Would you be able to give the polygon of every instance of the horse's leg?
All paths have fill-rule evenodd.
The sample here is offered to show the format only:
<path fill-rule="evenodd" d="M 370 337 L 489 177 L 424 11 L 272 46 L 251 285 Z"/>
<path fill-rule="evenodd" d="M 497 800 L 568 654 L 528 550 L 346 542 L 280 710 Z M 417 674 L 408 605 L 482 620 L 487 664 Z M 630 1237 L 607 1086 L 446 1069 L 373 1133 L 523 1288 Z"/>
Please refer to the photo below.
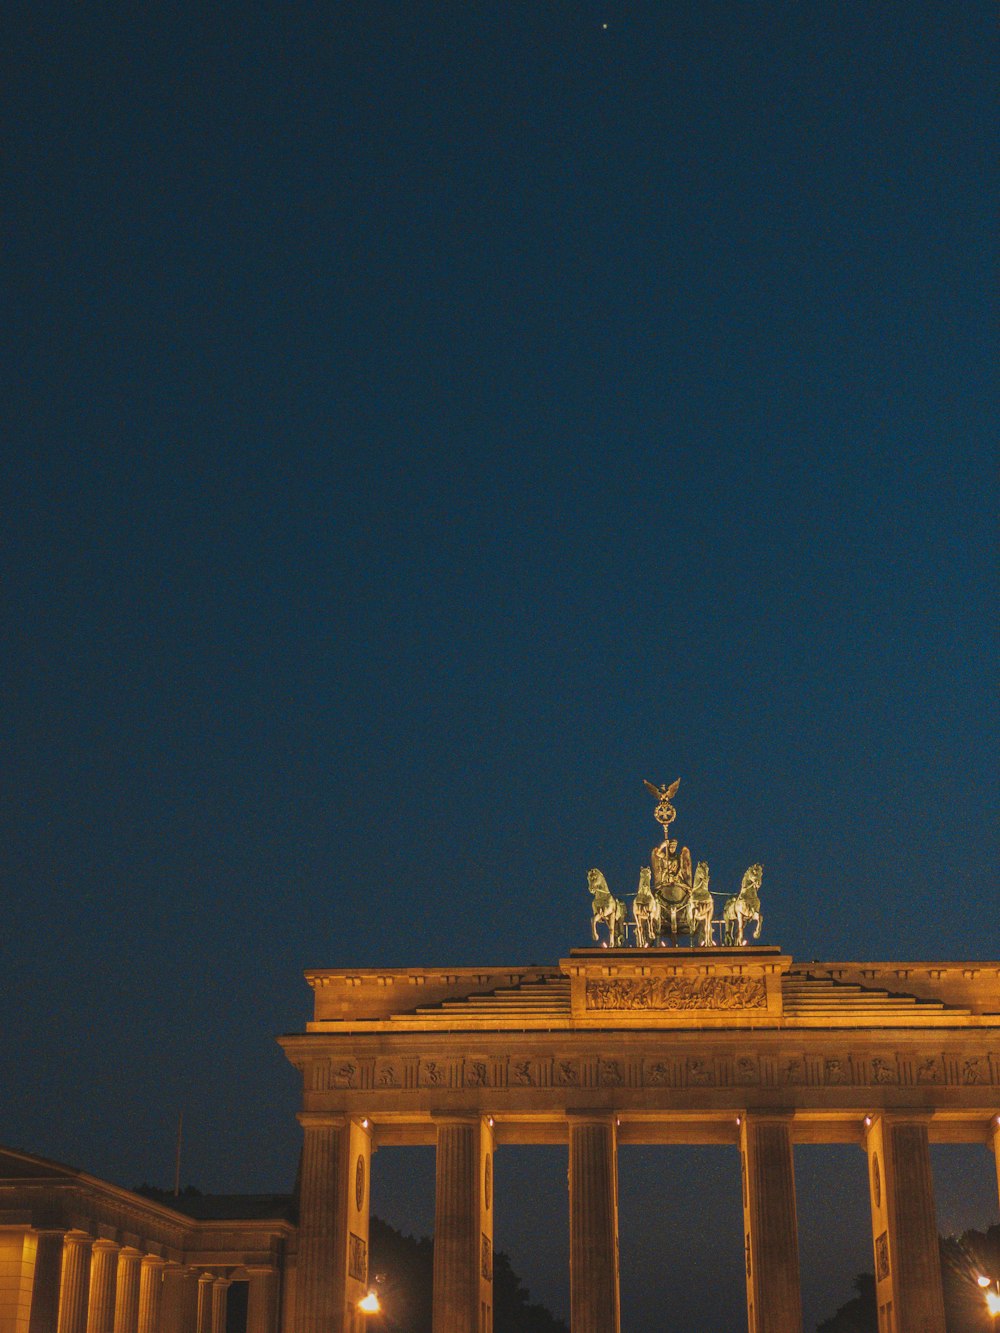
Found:
<path fill-rule="evenodd" d="M 756 927 L 753 938 L 757 939 L 759 938 L 762 926 L 762 913 L 758 912 L 756 915 Z"/>
<path fill-rule="evenodd" d="M 596 911 L 592 915 L 592 935 L 594 942 L 598 941 L 598 930 L 597 932 L 598 915 Z"/>

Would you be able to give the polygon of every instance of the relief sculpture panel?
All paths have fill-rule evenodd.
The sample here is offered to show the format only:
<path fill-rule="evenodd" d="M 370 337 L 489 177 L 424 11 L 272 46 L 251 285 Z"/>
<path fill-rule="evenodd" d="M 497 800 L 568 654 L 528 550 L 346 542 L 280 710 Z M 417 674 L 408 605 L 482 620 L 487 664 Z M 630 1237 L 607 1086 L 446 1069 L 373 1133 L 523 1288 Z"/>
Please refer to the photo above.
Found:
<path fill-rule="evenodd" d="M 767 1007 L 765 979 L 737 975 L 730 976 L 635 978 L 613 978 L 606 980 L 588 980 L 586 984 L 586 1008 L 593 1010 L 724 1010 Z"/>

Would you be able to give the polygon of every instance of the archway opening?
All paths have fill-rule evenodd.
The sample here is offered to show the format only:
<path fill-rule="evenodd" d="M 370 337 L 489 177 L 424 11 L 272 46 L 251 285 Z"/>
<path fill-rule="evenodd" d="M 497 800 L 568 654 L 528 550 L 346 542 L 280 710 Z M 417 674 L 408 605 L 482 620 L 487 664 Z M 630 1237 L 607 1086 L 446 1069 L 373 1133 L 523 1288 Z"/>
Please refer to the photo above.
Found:
<path fill-rule="evenodd" d="M 619 1147 L 619 1236 L 622 1328 L 631 1333 L 709 1333 L 721 1329 L 739 1330 L 746 1327 L 746 1297 L 739 1159 L 736 1147 L 701 1145 L 640 1146 L 624 1145 Z"/>

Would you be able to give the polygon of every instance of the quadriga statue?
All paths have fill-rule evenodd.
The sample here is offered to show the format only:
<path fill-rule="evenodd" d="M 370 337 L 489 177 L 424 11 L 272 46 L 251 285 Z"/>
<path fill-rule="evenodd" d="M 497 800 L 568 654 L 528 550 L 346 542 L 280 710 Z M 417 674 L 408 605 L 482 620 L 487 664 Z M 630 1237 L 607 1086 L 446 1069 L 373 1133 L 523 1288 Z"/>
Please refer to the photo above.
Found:
<path fill-rule="evenodd" d="M 759 863 L 751 866 L 744 873 L 739 894 L 728 899 L 723 909 L 723 919 L 725 931 L 725 944 L 743 946 L 748 942 L 744 935 L 745 926 L 751 921 L 755 921 L 754 940 L 759 938 L 762 925 L 762 914 L 760 906 L 759 892 L 762 882 L 763 866 Z"/>
<path fill-rule="evenodd" d="M 625 928 L 625 903 L 621 900 L 615 899 L 611 893 L 604 875 L 599 869 L 595 868 L 588 871 L 588 887 L 592 897 L 592 935 L 595 942 L 599 941 L 598 924 L 602 923 L 607 927 L 608 935 L 607 947 L 618 948 L 624 946 Z"/>

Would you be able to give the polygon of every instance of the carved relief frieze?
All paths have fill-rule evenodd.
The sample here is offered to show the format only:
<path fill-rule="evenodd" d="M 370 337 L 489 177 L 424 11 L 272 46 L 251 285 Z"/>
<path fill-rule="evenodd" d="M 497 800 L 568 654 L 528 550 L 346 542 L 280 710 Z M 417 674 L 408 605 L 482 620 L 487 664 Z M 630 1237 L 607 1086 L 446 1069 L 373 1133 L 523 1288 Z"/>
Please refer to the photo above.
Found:
<path fill-rule="evenodd" d="M 971 1085 L 988 1084 L 991 1080 L 989 1062 L 986 1057 L 970 1057 L 963 1060 L 961 1072 L 961 1082 L 965 1085 Z"/>
<path fill-rule="evenodd" d="M 336 1058 L 308 1063 L 304 1072 L 311 1088 L 318 1091 L 401 1092 L 429 1089 L 518 1089 L 525 1090 L 607 1088 L 795 1088 L 988 1087 L 1000 1084 L 1000 1057 L 992 1054 L 952 1054 L 935 1051 L 882 1051 L 877 1054 L 839 1051 L 766 1050 L 754 1054 L 685 1055 L 683 1047 L 674 1054 L 651 1056 L 594 1053 L 580 1056 L 545 1056 L 516 1050 L 504 1056 Z"/>
<path fill-rule="evenodd" d="M 418 1085 L 422 1088 L 430 1088 L 441 1089 L 459 1086 L 459 1070 L 456 1062 L 434 1058 L 420 1060 Z"/>
<path fill-rule="evenodd" d="M 487 1061 L 483 1059 L 472 1059 L 466 1061 L 464 1065 L 464 1082 L 466 1087 L 479 1088 L 489 1086 L 489 1069 Z"/>
<path fill-rule="evenodd" d="M 572 1059 L 557 1059 L 554 1066 L 553 1079 L 556 1086 L 567 1087 L 576 1087 L 580 1085 L 581 1078 L 580 1071 L 580 1061 Z"/>
<path fill-rule="evenodd" d="M 586 1009 L 639 1011 L 644 1010 L 680 1011 L 685 1010 L 727 1010 L 751 1008 L 765 1008 L 767 1004 L 765 979 L 737 975 L 713 976 L 621 977 L 586 981 Z"/>
<path fill-rule="evenodd" d="M 918 1084 L 942 1084 L 945 1080 L 944 1062 L 941 1057 L 936 1055 L 918 1057 L 915 1063 L 915 1079 Z"/>
<path fill-rule="evenodd" d="M 760 1083 L 760 1070 L 758 1057 L 741 1056 L 736 1058 L 735 1073 L 735 1083 L 744 1086 L 750 1086 Z"/>
<path fill-rule="evenodd" d="M 334 1062 L 332 1074 L 332 1087 L 339 1089 L 353 1088 L 357 1086 L 358 1074 L 358 1067 L 356 1062 L 352 1061 Z"/>
<path fill-rule="evenodd" d="M 807 1082 L 806 1061 L 801 1055 L 796 1055 L 782 1060 L 781 1067 L 781 1082 L 786 1085 L 801 1086 Z"/>
<path fill-rule="evenodd" d="M 647 1061 L 644 1070 L 644 1085 L 650 1087 L 664 1087 L 672 1085 L 670 1064 L 666 1061 L 658 1060 L 656 1061 Z"/>
<path fill-rule="evenodd" d="M 378 1090 L 395 1090 L 401 1086 L 401 1073 L 400 1066 L 396 1061 L 380 1060 L 376 1062 L 374 1087 Z"/>
<path fill-rule="evenodd" d="M 367 1244 L 363 1238 L 352 1232 L 349 1235 L 349 1246 L 348 1269 L 350 1276 L 362 1283 L 367 1282 L 368 1267 Z"/>
<path fill-rule="evenodd" d="M 598 1079 L 600 1086 L 609 1087 L 615 1087 L 622 1086 L 625 1082 L 621 1061 L 614 1059 L 601 1059 L 598 1068 Z"/>
<path fill-rule="evenodd" d="M 695 1057 L 688 1057 L 686 1064 L 686 1082 L 689 1087 L 701 1087 L 714 1086 L 716 1082 L 715 1070 L 710 1061 Z"/>
<path fill-rule="evenodd" d="M 898 1061 L 897 1057 L 889 1058 L 874 1057 L 871 1061 L 871 1082 L 876 1085 L 885 1085 L 898 1084 L 900 1081 Z"/>
<path fill-rule="evenodd" d="M 887 1232 L 882 1232 L 875 1240 L 876 1277 L 877 1281 L 881 1281 L 888 1277 L 890 1272 L 888 1240 Z"/>

